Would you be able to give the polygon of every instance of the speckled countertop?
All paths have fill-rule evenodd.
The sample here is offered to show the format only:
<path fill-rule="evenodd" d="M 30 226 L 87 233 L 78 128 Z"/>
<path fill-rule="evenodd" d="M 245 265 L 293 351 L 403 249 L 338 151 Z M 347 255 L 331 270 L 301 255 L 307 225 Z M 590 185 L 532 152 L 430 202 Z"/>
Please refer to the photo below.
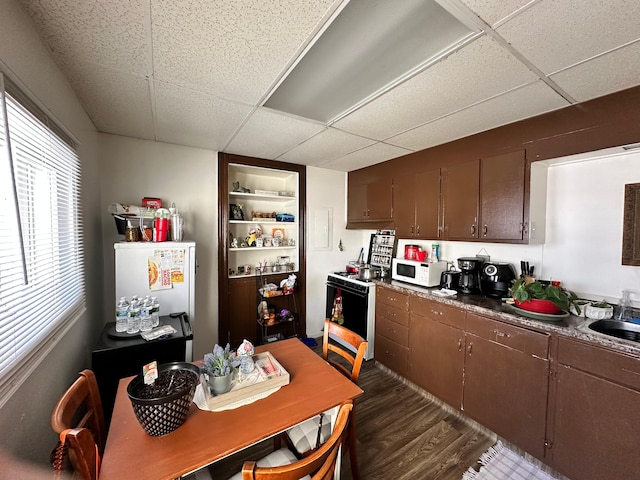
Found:
<path fill-rule="evenodd" d="M 408 294 L 412 294 L 496 319 L 500 319 L 512 323 L 563 336 L 572 337 L 591 342 L 598 345 L 634 355 L 640 356 L 640 344 L 628 340 L 620 339 L 599 333 L 588 329 L 588 325 L 594 320 L 573 315 L 563 318 L 558 321 L 548 321 L 529 318 L 518 314 L 507 304 L 498 299 L 487 297 L 481 294 L 474 294 L 468 295 L 459 293 L 453 297 L 442 297 L 432 294 L 441 287 L 424 288 L 389 279 L 375 280 L 375 283 Z"/>

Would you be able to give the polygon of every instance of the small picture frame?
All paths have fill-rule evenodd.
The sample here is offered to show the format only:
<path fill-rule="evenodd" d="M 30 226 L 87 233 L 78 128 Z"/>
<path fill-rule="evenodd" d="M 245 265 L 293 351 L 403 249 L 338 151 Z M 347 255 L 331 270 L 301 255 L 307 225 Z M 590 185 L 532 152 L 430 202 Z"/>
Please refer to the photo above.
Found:
<path fill-rule="evenodd" d="M 229 205 L 230 209 L 229 215 L 231 220 L 244 220 L 244 215 L 243 210 L 241 205 L 235 204 L 231 204 Z"/>

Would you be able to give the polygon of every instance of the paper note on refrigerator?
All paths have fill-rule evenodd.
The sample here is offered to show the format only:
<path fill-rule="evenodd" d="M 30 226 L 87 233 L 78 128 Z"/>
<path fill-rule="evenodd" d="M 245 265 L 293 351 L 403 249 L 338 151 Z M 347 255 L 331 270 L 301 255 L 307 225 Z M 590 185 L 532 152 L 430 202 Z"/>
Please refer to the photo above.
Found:
<path fill-rule="evenodd" d="M 171 283 L 184 283 L 185 249 L 167 249 L 165 250 L 155 250 L 153 255 L 158 256 L 166 259 L 167 263 L 169 264 L 169 268 L 171 272 Z"/>
<path fill-rule="evenodd" d="M 157 255 L 148 258 L 148 270 L 149 290 L 157 290 L 168 289 L 172 287 L 171 276 L 171 266 L 170 257 Z"/>

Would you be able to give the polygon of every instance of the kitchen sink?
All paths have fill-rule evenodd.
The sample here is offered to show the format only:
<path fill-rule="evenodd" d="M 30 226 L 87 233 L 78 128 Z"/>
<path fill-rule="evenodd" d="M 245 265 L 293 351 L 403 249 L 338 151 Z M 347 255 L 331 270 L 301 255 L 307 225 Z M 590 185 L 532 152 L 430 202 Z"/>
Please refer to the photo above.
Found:
<path fill-rule="evenodd" d="M 640 325 L 632 323 L 615 320 L 598 320 L 588 325 L 588 328 L 599 333 L 640 343 Z"/>

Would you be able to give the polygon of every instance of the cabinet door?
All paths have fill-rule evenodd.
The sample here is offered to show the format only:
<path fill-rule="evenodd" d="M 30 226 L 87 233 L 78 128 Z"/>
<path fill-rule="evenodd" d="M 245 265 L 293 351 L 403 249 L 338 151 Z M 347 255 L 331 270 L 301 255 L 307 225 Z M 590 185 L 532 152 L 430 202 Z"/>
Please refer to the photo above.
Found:
<path fill-rule="evenodd" d="M 417 238 L 432 239 L 436 239 L 440 237 L 439 224 L 440 198 L 440 170 L 434 170 L 421 173 L 414 176 L 415 180 L 415 215 L 416 231 L 415 235 Z"/>
<path fill-rule="evenodd" d="M 462 400 L 464 352 L 464 334 L 461 330 L 415 314 L 411 314 L 410 324 L 409 371 L 409 379 L 451 406 L 460 409 Z"/>
<path fill-rule="evenodd" d="M 258 334 L 257 313 L 257 286 L 255 277 L 250 277 L 241 279 L 229 279 L 229 289 L 228 302 L 232 309 L 232 313 L 228 318 L 228 332 L 229 338 L 228 340 L 234 348 L 241 344 L 245 338 L 255 345 L 259 344 Z M 221 338 L 219 342 L 223 345 L 228 341 Z"/>
<path fill-rule="evenodd" d="M 481 207 L 480 217 L 481 221 L 480 238 L 491 240 L 523 240 L 525 173 L 525 151 L 519 151 L 481 159 L 480 189 Z"/>
<path fill-rule="evenodd" d="M 463 397 L 463 409 L 467 415 L 529 453 L 540 459 L 544 457 L 545 428 L 549 382 L 549 364 L 548 360 L 522 352 L 510 347 L 467 333 Z"/>
<path fill-rule="evenodd" d="M 357 184 L 349 183 L 348 188 L 348 198 L 347 213 L 348 221 L 362 221 L 366 219 L 367 215 L 367 188 L 366 184 Z"/>
<path fill-rule="evenodd" d="M 479 182 L 479 159 L 473 161 L 447 167 L 442 169 L 443 193 L 443 212 L 444 238 L 454 240 L 478 239 Z"/>
<path fill-rule="evenodd" d="M 391 220 L 392 216 L 392 178 L 388 178 L 367 184 L 366 188 L 367 214 L 367 220 L 371 221 L 384 220 Z"/>
<path fill-rule="evenodd" d="M 553 443 L 551 447 L 552 465 L 556 470 L 575 480 L 638 479 L 640 470 L 637 461 L 637 453 L 640 442 L 640 393 L 636 391 L 566 366 L 560 365 L 558 369 Z"/>
<path fill-rule="evenodd" d="M 406 175 L 393 178 L 393 217 L 397 238 L 410 238 L 415 236 L 415 216 L 416 206 L 415 175 Z"/>

